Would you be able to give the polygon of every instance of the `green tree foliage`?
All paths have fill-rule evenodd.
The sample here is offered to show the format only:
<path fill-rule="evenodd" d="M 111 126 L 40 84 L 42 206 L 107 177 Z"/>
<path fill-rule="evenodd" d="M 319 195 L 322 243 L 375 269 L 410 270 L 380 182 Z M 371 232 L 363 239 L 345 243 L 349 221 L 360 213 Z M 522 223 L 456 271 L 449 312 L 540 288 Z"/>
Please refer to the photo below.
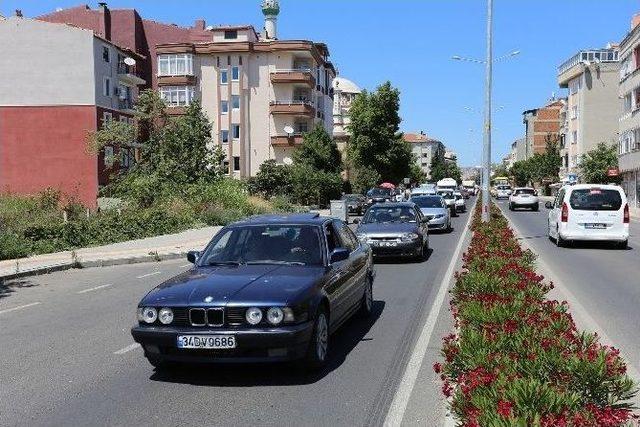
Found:
<path fill-rule="evenodd" d="M 616 177 L 611 177 L 607 176 L 607 168 L 618 168 L 618 158 L 616 146 L 611 146 L 603 142 L 601 142 L 594 148 L 581 157 L 580 168 L 583 180 L 588 183 L 601 183 L 620 182 L 620 176 Z"/>
<path fill-rule="evenodd" d="M 378 172 L 371 168 L 365 167 L 358 168 L 352 168 L 352 189 L 354 192 L 364 194 L 368 190 L 376 186 L 382 182 L 382 178 Z"/>
<path fill-rule="evenodd" d="M 530 166 L 531 166 L 530 162 L 524 160 L 516 161 L 512 166 L 509 171 L 510 176 L 512 176 L 517 186 L 526 186 L 530 184 L 532 175 L 531 174 Z"/>
<path fill-rule="evenodd" d="M 402 139 L 402 135 L 399 131 L 399 125 L 401 121 L 399 114 L 399 91 L 391 86 L 389 81 L 377 88 L 375 92 L 369 92 L 365 91 L 357 96 L 352 104 L 350 111 L 351 122 L 348 126 L 351 134 L 348 150 L 348 156 L 355 175 L 373 177 L 371 171 L 376 172 L 382 181 L 397 183 L 409 176 L 412 162 L 412 154 L 409 145 Z M 362 174 L 357 173 L 359 169 L 368 170 Z"/>
<path fill-rule="evenodd" d="M 544 153 L 537 153 L 528 159 L 515 162 L 508 172 L 508 176 L 512 176 L 517 185 L 525 186 L 535 182 L 544 183 L 555 182 L 559 176 L 559 169 L 562 163 L 562 159 L 560 153 L 557 135 L 548 134 L 546 138 L 546 147 Z"/>
<path fill-rule="evenodd" d="M 341 155 L 335 142 L 322 125 L 318 124 L 312 131 L 304 134 L 302 145 L 293 154 L 294 163 L 307 165 L 315 169 L 328 172 L 340 173 L 342 169 L 342 164 Z"/>
<path fill-rule="evenodd" d="M 276 196 L 289 195 L 292 193 L 292 167 L 287 165 L 280 165 L 273 159 L 269 159 L 262 163 L 255 177 L 249 179 L 248 184 L 250 192 L 254 194 L 258 194 L 264 197 L 269 198 Z"/>
<path fill-rule="evenodd" d="M 436 182 L 444 178 L 452 178 L 459 182 L 461 181 L 462 174 L 460 170 L 456 164 L 445 160 L 443 152 L 437 152 L 433 157 L 431 162 L 430 171 L 430 177 L 431 181 Z"/>

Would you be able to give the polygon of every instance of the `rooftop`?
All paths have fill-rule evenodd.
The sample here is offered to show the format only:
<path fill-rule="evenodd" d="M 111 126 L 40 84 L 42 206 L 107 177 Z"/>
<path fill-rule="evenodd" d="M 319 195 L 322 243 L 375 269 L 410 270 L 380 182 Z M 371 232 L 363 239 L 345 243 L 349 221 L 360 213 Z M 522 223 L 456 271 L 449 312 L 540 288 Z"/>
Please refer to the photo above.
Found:
<path fill-rule="evenodd" d="M 618 54 L 619 46 L 616 44 L 609 44 L 606 48 L 596 49 L 589 49 L 581 50 L 563 63 L 558 68 L 558 74 L 559 76 L 569 70 L 573 67 L 581 63 L 602 62 L 618 62 Z"/>
<path fill-rule="evenodd" d="M 404 141 L 408 143 L 416 143 L 414 144 L 421 143 L 434 142 L 438 142 L 438 140 L 427 135 L 423 133 L 404 133 L 403 138 Z"/>

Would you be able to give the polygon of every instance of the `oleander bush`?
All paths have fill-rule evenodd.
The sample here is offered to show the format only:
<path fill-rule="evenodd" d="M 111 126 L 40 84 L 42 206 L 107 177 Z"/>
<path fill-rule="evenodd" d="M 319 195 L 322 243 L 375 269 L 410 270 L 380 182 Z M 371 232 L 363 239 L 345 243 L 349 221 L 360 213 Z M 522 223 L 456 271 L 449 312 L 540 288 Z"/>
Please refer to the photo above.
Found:
<path fill-rule="evenodd" d="M 617 349 L 599 344 L 597 334 L 577 330 L 566 303 L 547 299 L 546 295 L 553 286 L 535 272 L 535 256 L 530 250 L 522 250 L 506 220 L 494 206 L 490 222 L 482 223 L 476 210 L 473 225 L 473 235 L 469 249 L 463 256 L 463 268 L 456 276 L 456 282 L 451 292 L 451 307 L 457 332 L 444 337 L 442 351 L 444 363 L 435 363 L 434 370 L 441 375 L 443 393 L 450 398 L 451 410 L 463 426 L 614 426 L 629 425 L 634 417 L 630 400 L 637 391 L 636 385 L 626 374 L 626 366 Z"/>

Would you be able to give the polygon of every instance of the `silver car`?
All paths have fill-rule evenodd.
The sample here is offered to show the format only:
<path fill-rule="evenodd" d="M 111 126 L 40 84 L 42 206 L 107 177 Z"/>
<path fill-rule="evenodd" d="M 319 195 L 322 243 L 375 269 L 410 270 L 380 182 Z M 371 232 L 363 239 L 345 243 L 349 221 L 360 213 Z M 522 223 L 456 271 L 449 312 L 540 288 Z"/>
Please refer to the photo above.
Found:
<path fill-rule="evenodd" d="M 451 225 L 451 220 L 450 209 L 442 197 L 438 195 L 423 195 L 421 196 L 415 196 L 410 199 L 410 201 L 416 204 L 422 213 L 428 220 L 428 226 L 429 230 L 439 230 L 449 232 L 452 230 Z"/>

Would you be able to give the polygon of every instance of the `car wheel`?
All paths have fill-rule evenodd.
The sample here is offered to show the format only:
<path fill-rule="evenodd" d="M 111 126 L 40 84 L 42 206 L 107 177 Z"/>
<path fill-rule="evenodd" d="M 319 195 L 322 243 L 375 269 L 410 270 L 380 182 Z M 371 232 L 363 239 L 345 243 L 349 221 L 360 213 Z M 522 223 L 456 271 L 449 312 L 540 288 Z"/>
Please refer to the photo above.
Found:
<path fill-rule="evenodd" d="M 509 206 L 509 210 L 512 211 L 514 210 L 514 207 L 512 203 L 510 203 Z"/>
<path fill-rule="evenodd" d="M 372 314 L 373 302 L 373 298 L 372 283 L 371 279 L 367 274 L 364 293 L 362 299 L 360 311 L 360 316 L 364 318 L 368 317 Z"/>
<path fill-rule="evenodd" d="M 325 307 L 320 307 L 316 316 L 311 339 L 305 360 L 305 365 L 308 370 L 320 370 L 326 363 L 327 356 L 329 349 L 329 329 L 328 316 Z"/>
<path fill-rule="evenodd" d="M 451 233 L 453 230 L 453 228 L 452 228 L 450 220 L 449 219 L 446 230 L 447 233 Z"/>
<path fill-rule="evenodd" d="M 535 204 L 532 209 L 534 211 L 538 211 L 539 209 L 539 205 L 537 204 Z"/>
<path fill-rule="evenodd" d="M 559 231 L 557 231 L 556 243 L 557 247 L 566 247 L 567 245 L 567 241 L 560 236 Z"/>
<path fill-rule="evenodd" d="M 155 356 L 147 355 L 145 356 L 150 364 L 157 370 L 168 370 L 176 367 L 178 365 L 174 362 L 170 362 L 161 357 Z"/>
<path fill-rule="evenodd" d="M 625 241 L 619 242 L 616 245 L 616 246 L 618 249 L 625 250 L 628 248 L 628 240 L 623 240 Z"/>

